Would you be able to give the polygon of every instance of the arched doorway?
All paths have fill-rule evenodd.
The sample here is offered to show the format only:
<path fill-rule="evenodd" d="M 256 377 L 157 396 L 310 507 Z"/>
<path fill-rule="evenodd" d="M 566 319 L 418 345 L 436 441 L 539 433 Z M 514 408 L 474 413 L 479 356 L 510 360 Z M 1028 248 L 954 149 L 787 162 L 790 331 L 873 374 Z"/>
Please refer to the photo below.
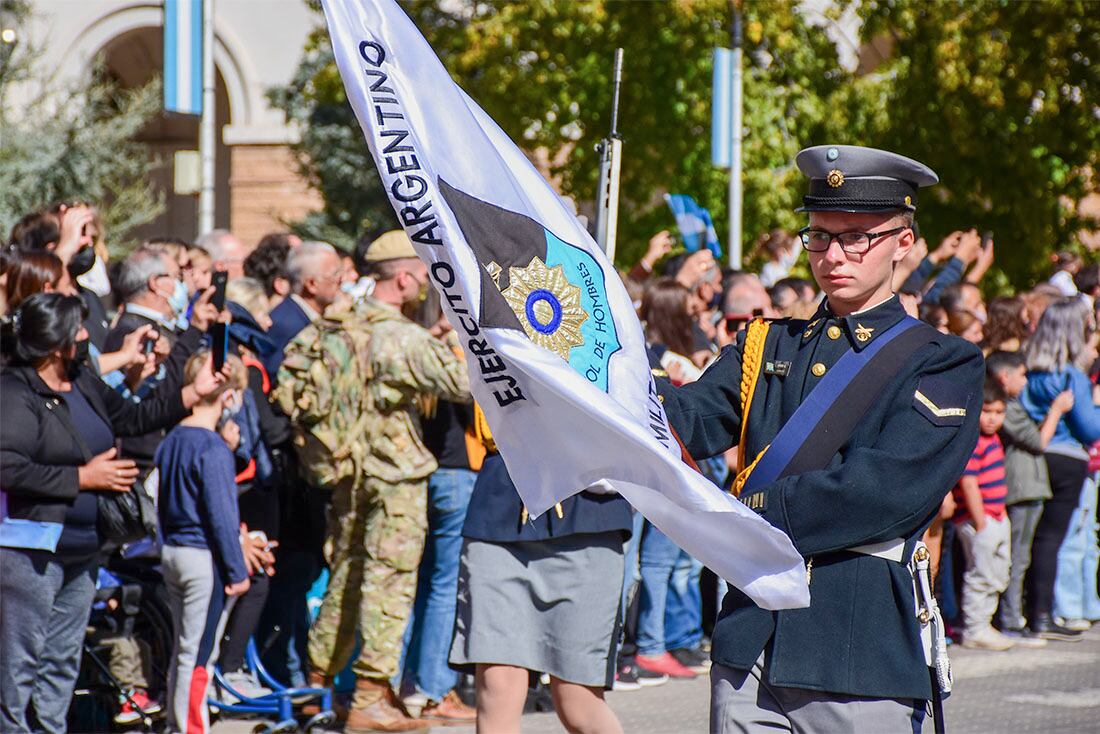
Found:
<path fill-rule="evenodd" d="M 133 237 L 139 239 L 155 236 L 174 236 L 193 241 L 197 234 L 198 194 L 177 194 L 174 190 L 174 156 L 179 151 L 194 151 L 198 150 L 199 122 L 197 117 L 162 113 L 149 122 L 136 139 L 150 147 L 150 154 L 158 158 L 160 163 L 152 173 L 152 184 L 164 198 L 165 212 L 157 219 L 134 230 Z M 96 54 L 103 64 L 103 73 L 126 89 L 138 87 L 161 75 L 163 52 L 162 28 L 158 26 L 131 29 L 109 40 Z M 216 69 L 216 122 L 215 227 L 228 228 L 230 219 L 230 194 L 231 158 L 229 149 L 222 141 L 221 129 L 232 121 L 232 111 L 221 69 Z"/>

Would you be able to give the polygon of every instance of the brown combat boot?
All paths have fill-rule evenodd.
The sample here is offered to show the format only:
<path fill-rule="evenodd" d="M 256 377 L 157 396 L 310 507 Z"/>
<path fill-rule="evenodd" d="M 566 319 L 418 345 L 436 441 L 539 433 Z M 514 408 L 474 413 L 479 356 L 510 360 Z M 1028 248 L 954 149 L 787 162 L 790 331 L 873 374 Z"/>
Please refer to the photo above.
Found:
<path fill-rule="evenodd" d="M 452 690 L 445 695 L 440 701 L 430 701 L 422 710 L 420 716 L 424 720 L 429 721 L 434 725 L 451 726 L 468 725 L 476 722 L 477 714 L 476 709 L 465 704 L 459 697 L 456 691 Z"/>
<path fill-rule="evenodd" d="M 428 724 L 409 715 L 393 692 L 387 681 L 361 678 L 356 681 L 356 691 L 344 730 L 346 734 L 364 734 L 370 732 L 429 732 Z"/>

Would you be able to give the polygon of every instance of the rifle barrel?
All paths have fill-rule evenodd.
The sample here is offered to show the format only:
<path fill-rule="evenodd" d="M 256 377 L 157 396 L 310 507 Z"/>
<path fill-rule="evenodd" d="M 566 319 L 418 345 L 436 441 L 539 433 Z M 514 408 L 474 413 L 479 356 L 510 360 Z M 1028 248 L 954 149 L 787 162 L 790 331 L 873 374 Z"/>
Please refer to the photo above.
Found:
<path fill-rule="evenodd" d="M 614 138 L 618 136 L 617 126 L 619 106 L 619 97 L 622 73 L 623 53 L 623 48 L 617 48 L 615 52 L 613 72 L 613 96 L 611 126 L 610 137 Z"/>

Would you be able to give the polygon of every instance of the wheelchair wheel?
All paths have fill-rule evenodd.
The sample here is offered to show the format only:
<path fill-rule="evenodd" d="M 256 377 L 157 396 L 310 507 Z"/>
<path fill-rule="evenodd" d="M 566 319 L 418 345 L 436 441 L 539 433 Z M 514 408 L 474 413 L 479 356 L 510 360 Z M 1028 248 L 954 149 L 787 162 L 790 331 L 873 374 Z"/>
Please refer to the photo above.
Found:
<path fill-rule="evenodd" d="M 336 716 L 334 712 L 330 711 L 324 711 L 313 716 L 303 725 L 303 730 L 308 733 L 313 732 L 323 732 L 328 727 L 336 722 Z"/>

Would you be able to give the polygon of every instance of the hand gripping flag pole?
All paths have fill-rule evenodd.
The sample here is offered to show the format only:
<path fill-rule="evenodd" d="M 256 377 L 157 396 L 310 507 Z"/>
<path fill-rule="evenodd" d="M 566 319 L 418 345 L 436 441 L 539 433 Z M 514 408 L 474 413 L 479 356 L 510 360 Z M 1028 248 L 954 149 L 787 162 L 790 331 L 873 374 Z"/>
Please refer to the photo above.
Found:
<path fill-rule="evenodd" d="M 684 549 L 767 609 L 802 607 L 810 603 L 804 563 L 787 536 L 684 465 L 650 374 L 642 331 L 624 286 L 603 252 L 524 155 L 476 103 L 458 87 L 408 17 L 393 0 L 324 0 L 323 4 L 336 59 L 348 95 L 396 213 L 428 270 L 469 362 L 472 393 L 486 414 L 498 447 L 526 507 L 536 517 L 579 490 L 617 492 Z"/>

